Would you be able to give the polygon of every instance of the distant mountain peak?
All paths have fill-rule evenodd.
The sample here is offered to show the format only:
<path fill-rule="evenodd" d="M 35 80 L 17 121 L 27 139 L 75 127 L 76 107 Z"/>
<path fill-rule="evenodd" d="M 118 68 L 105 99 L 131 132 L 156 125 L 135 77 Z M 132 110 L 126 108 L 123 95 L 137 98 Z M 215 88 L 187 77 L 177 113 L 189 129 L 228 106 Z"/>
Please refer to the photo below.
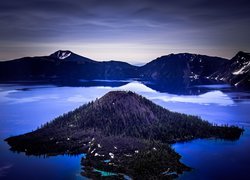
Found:
<path fill-rule="evenodd" d="M 73 52 L 69 50 L 59 50 L 50 55 L 50 57 L 55 58 L 53 59 L 61 60 L 61 61 L 65 60 L 73 62 L 82 62 L 80 63 L 87 62 L 94 62 L 94 61 L 81 55 L 76 54 Z"/>

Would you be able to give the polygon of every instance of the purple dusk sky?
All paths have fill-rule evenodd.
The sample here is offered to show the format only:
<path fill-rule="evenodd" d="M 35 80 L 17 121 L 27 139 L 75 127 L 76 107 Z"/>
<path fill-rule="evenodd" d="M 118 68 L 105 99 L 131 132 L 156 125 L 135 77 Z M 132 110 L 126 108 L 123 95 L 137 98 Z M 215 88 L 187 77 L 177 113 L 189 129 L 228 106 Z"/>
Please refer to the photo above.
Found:
<path fill-rule="evenodd" d="M 108 60 L 112 59 L 128 61 L 133 64 L 147 62 L 159 56 L 171 53 L 187 52 L 204 54 L 231 58 L 234 54 L 240 50 L 250 52 L 250 0 L 244 0 L 231 1 L 221 0 L 190 0 L 186 1 L 180 0 L 23 0 L 9 0 L 0 2 L 0 60 L 7 60 L 25 56 L 48 55 L 59 49 L 67 49 L 84 56 L 98 60 Z"/>

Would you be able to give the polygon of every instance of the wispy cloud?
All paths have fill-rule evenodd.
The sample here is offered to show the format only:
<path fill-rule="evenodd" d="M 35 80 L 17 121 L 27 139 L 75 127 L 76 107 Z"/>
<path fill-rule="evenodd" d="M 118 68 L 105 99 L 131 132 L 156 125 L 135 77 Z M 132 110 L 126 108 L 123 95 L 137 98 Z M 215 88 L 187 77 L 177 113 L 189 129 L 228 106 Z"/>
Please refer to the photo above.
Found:
<path fill-rule="evenodd" d="M 70 1 L 66 0 L 26 0 L 25 2 L 16 0 L 2 1 L 0 7 L 0 43 L 1 59 L 16 57 L 24 54 L 31 55 L 48 54 L 55 50 L 64 48 L 79 52 L 84 55 L 97 59 L 112 59 L 116 58 L 125 59 L 127 52 L 131 52 L 130 57 L 131 61 L 144 61 L 154 56 L 166 54 L 171 52 L 192 51 L 208 54 L 225 56 L 230 57 L 238 50 L 250 50 L 250 38 L 248 34 L 250 30 L 250 2 L 246 0 L 231 1 L 219 0 L 215 2 L 207 0 L 176 1 L 172 0 L 167 1 L 161 0 L 144 0 L 136 1 L 132 0 L 120 1 L 107 0 L 103 1 L 91 0 L 74 0 Z M 97 44 L 111 44 L 112 46 L 104 52 L 99 52 L 102 47 Z M 113 56 L 116 51 L 116 47 L 119 47 L 125 51 L 120 51 Z M 85 48 L 87 44 L 96 44 L 90 48 Z M 129 44 L 130 48 L 124 44 Z"/>

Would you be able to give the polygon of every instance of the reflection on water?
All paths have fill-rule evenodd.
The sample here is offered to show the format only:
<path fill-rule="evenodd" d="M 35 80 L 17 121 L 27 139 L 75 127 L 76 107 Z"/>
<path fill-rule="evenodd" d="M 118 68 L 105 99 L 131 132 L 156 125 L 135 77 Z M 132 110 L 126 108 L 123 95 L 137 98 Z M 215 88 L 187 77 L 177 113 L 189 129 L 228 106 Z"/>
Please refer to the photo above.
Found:
<path fill-rule="evenodd" d="M 224 106 L 233 105 L 234 103 L 231 97 L 221 91 L 217 90 L 213 90 L 209 92 L 203 94 L 197 95 L 177 95 L 165 93 L 158 92 L 137 81 L 135 81 L 119 87 L 97 86 L 99 87 L 77 87 L 79 88 L 62 87 L 58 88 L 56 86 L 41 90 L 41 89 L 35 86 L 31 89 L 33 87 L 26 87 L 30 91 L 23 91 L 21 87 L 16 87 L 16 90 L 0 91 L 0 102 L 13 103 L 26 103 L 35 102 L 43 100 L 57 100 L 62 98 L 66 98 L 66 101 L 71 102 L 79 102 L 85 103 L 95 99 L 103 95 L 109 91 L 118 90 L 133 91 L 142 94 L 148 98 L 152 100 L 161 100 L 167 102 L 171 102 L 194 103 L 207 105 L 212 104 L 216 104 Z M 59 97 L 58 92 L 60 95 Z"/>
<path fill-rule="evenodd" d="M 51 81 L 47 82 L 43 81 L 20 81 L 12 82 L 4 85 L 12 86 L 16 83 L 17 84 L 21 84 L 26 87 L 20 88 L 24 90 L 29 90 L 29 86 L 34 86 L 38 87 L 45 88 L 52 84 L 52 85 L 62 87 L 120 87 L 130 83 L 136 82 L 140 82 L 151 89 L 159 92 L 180 95 L 197 95 L 205 93 L 211 91 L 211 89 L 217 89 L 225 91 L 231 91 L 234 89 L 230 85 L 224 84 L 218 84 L 219 82 L 206 79 L 201 80 L 197 81 L 193 81 L 180 79 L 166 79 L 163 81 L 158 82 L 154 81 L 155 82 L 138 79 L 116 80 L 90 80 L 83 79 L 76 81 Z M 134 89 L 135 87 L 130 86 Z"/>
<path fill-rule="evenodd" d="M 227 95 L 220 91 L 212 91 L 207 93 L 195 96 L 184 96 L 168 95 L 168 94 L 161 96 L 156 96 L 151 98 L 152 100 L 157 99 L 167 102 L 173 102 L 192 103 L 203 104 L 205 105 L 214 104 L 226 106 L 235 104 L 234 103 L 234 101 L 229 97 Z"/>
<path fill-rule="evenodd" d="M 39 126 L 52 119 L 83 104 L 96 99 L 113 90 L 130 90 L 138 93 L 164 107 L 173 111 L 201 116 L 203 118 L 211 122 L 221 124 L 232 124 L 246 127 L 246 131 L 240 140 L 235 142 L 208 140 L 196 140 L 191 142 L 174 144 L 174 148 L 183 156 L 182 161 L 195 169 L 193 172 L 184 174 L 181 178 L 186 179 L 194 178 L 201 179 L 206 179 L 202 176 L 207 176 L 211 179 L 217 179 L 228 173 L 226 169 L 230 169 L 233 178 L 235 173 L 240 177 L 244 177 L 240 169 L 246 170 L 250 170 L 246 163 L 250 164 L 248 152 L 250 141 L 249 126 L 250 122 L 249 101 L 250 94 L 246 92 L 238 92 L 225 85 L 189 87 L 185 93 L 177 93 L 162 91 L 162 85 L 158 85 L 154 83 L 134 81 L 97 81 L 82 81 L 81 87 L 75 87 L 33 84 L 24 85 L 16 84 L 10 84 L 0 85 L 0 152 L 0 178 L 9 179 L 63 179 L 63 177 L 68 177 L 65 179 L 77 179 L 81 178 L 80 173 L 81 169 L 80 164 L 80 157 L 58 156 L 45 159 L 36 157 L 28 157 L 22 154 L 15 154 L 8 150 L 8 145 L 1 140 L 12 135 L 16 135 L 34 130 Z M 237 168 L 232 165 L 232 167 L 227 164 L 237 164 Z M 214 166 L 208 164 L 217 162 Z"/>
<path fill-rule="evenodd" d="M 226 84 L 214 84 L 210 85 L 197 85 L 193 87 L 201 88 L 216 89 L 231 89 L 232 87 L 230 85 Z"/>
<path fill-rule="evenodd" d="M 57 100 L 62 98 L 66 98 L 66 101 L 71 102 L 80 102 L 85 103 L 101 96 L 105 94 L 106 92 L 114 90 L 124 90 L 128 91 L 128 90 L 136 92 L 143 95 L 152 100 L 157 100 L 155 99 L 161 100 L 167 102 L 173 102 L 194 103 L 207 105 L 212 104 L 224 105 L 225 106 L 234 104 L 234 101 L 226 94 L 221 91 L 217 90 L 213 90 L 209 92 L 203 94 L 197 95 L 177 95 L 165 93 L 158 92 L 148 87 L 142 83 L 137 81 L 135 81 L 119 87 L 97 86 L 99 87 L 80 87 L 76 88 L 66 87 L 60 87 L 52 86 L 49 88 L 41 90 L 40 88 L 35 86 L 33 87 L 26 87 L 24 92 L 23 87 L 16 87 L 16 90 L 0 91 L 0 98 L 1 96 L 0 102 L 13 103 L 27 103 L 39 101 L 44 100 Z M 29 88 L 29 91 L 25 90 Z"/>
<path fill-rule="evenodd" d="M 126 90 L 133 91 L 139 93 L 156 93 L 158 92 L 148 87 L 140 82 L 136 81 L 135 81 L 133 82 L 132 82 L 128 84 L 121 86 L 117 88 L 114 88 L 114 90 Z"/>

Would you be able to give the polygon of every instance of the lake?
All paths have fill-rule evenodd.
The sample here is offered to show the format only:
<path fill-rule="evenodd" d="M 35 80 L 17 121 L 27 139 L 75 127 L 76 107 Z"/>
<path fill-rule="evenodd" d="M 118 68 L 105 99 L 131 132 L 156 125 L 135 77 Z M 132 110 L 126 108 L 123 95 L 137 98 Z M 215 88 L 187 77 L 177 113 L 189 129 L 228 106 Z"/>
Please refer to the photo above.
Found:
<path fill-rule="evenodd" d="M 250 159 L 249 153 L 250 147 L 250 93 L 236 90 L 225 84 L 209 85 L 201 85 L 188 88 L 184 93 L 174 93 L 160 88 L 155 84 L 130 80 L 126 81 L 83 81 L 80 87 L 54 86 L 56 85 L 24 83 L 0 84 L 0 172 L 0 179 L 86 179 L 79 174 L 82 170 L 80 162 L 82 155 L 76 156 L 57 156 L 48 158 L 32 156 L 27 156 L 22 153 L 14 153 L 9 150 L 9 146 L 3 140 L 9 136 L 21 134 L 35 130 L 43 124 L 64 113 L 74 109 L 79 106 L 102 96 L 106 93 L 113 90 L 130 90 L 142 95 L 156 103 L 170 110 L 188 114 L 197 115 L 206 120 L 213 123 L 235 125 L 245 128 L 245 132 L 238 141 L 229 141 L 209 139 L 199 139 L 184 143 L 177 143 L 172 146 L 182 157 L 181 161 L 194 169 L 190 172 L 186 172 L 178 178 L 183 179 L 248 179 Z"/>

